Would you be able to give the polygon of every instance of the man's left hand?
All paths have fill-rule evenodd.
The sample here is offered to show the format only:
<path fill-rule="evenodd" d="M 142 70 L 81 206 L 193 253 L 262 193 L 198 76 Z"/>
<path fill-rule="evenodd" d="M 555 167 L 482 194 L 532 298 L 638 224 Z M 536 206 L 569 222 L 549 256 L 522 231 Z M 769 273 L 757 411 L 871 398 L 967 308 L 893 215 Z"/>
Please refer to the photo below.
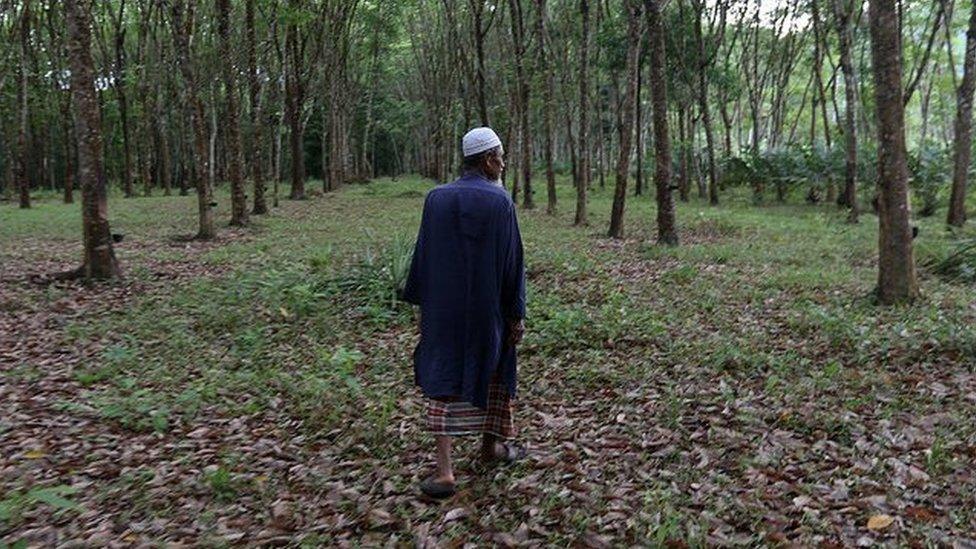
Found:
<path fill-rule="evenodd" d="M 516 347 L 521 343 L 525 330 L 525 323 L 523 319 L 509 321 L 509 343 L 512 347 Z"/>

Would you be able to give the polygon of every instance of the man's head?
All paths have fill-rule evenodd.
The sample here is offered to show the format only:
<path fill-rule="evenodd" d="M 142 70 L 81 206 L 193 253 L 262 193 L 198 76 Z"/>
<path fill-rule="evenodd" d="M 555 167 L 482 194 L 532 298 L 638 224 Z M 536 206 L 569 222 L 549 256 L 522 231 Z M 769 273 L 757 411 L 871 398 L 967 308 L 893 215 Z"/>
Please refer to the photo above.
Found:
<path fill-rule="evenodd" d="M 466 133 L 462 140 L 463 164 L 464 171 L 478 171 L 491 181 L 500 180 L 501 174 L 505 166 L 503 158 L 504 152 L 500 139 L 494 131 L 487 127 L 473 129 Z"/>

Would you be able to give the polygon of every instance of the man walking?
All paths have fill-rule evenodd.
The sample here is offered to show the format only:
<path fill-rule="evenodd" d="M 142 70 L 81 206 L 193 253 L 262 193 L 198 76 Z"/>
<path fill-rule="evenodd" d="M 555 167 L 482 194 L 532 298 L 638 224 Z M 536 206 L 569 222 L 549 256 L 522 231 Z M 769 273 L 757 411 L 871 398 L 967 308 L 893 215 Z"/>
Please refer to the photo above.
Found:
<path fill-rule="evenodd" d="M 436 471 L 420 483 L 422 492 L 432 498 L 449 498 L 456 490 L 451 457 L 452 437 L 469 434 L 482 435 L 481 459 L 489 463 L 512 462 L 524 456 L 524 448 L 509 441 L 515 435 L 511 404 L 516 392 L 516 348 L 524 333 L 525 289 L 522 241 L 512 200 L 499 182 L 504 166 L 502 142 L 491 128 L 474 128 L 463 137 L 463 174 L 456 182 L 433 189 L 427 195 L 408 279 L 403 294 L 404 300 L 420 306 L 420 341 L 414 353 L 415 378 L 427 400 L 427 425 L 436 442 Z"/>

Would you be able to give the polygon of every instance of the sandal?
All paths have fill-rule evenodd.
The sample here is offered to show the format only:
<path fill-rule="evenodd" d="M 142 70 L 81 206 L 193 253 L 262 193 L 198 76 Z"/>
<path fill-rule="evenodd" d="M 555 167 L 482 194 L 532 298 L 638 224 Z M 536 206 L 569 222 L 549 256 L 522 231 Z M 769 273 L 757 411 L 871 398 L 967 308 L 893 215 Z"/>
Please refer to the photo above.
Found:
<path fill-rule="evenodd" d="M 520 444 L 513 442 L 498 442 L 504 450 L 504 456 L 499 456 L 495 452 L 489 457 L 483 457 L 483 461 L 489 464 L 501 463 L 507 465 L 513 464 L 524 459 L 528 453 L 526 448 Z"/>
<path fill-rule="evenodd" d="M 420 489 L 425 496 L 438 500 L 448 498 L 452 496 L 456 493 L 456 487 L 454 483 L 449 483 L 436 481 L 434 476 L 431 476 L 420 483 Z"/>

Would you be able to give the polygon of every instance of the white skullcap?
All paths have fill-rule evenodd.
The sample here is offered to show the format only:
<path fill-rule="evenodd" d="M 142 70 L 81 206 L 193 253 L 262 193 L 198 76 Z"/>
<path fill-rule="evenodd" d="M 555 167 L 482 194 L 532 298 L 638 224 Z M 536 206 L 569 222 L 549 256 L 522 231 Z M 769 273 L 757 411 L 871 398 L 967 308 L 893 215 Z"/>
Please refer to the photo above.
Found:
<path fill-rule="evenodd" d="M 462 140 L 462 148 L 464 157 L 472 156 L 500 146 L 501 142 L 496 133 L 489 127 L 479 127 L 471 130 L 465 134 Z"/>

